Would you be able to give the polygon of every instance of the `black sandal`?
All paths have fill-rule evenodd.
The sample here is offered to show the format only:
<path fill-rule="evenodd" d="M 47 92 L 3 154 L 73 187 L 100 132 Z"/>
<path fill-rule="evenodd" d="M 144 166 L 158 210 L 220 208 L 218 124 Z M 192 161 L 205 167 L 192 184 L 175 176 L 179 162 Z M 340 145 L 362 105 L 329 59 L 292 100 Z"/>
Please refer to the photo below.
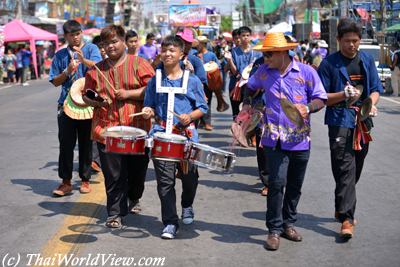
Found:
<path fill-rule="evenodd" d="M 109 228 L 120 228 L 122 226 L 121 217 L 119 216 L 115 216 L 107 218 L 106 223 L 105 225 Z"/>

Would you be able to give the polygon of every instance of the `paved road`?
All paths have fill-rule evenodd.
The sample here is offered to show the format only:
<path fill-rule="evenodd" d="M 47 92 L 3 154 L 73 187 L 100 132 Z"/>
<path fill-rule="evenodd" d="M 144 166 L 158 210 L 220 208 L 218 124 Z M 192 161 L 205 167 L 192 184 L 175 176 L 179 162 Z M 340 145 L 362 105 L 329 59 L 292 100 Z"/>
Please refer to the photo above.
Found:
<path fill-rule="evenodd" d="M 44 81 L 33 81 L 29 87 L 14 86 L 0 89 L 0 259 L 2 263 L 14 262 L 12 256 L 20 256 L 20 267 L 29 263 L 44 264 L 46 259 L 27 254 L 39 253 L 43 256 L 70 255 L 86 257 L 86 262 L 96 263 L 94 257 L 101 253 L 112 254 L 104 266 L 111 266 L 111 259 L 116 264 L 117 257 L 134 257 L 137 265 L 141 257 L 149 257 L 147 263 L 164 257 L 164 266 L 400 266 L 400 212 L 399 181 L 400 165 L 399 146 L 400 102 L 398 98 L 388 97 L 381 100 L 379 105 L 380 115 L 375 121 L 374 138 L 357 191 L 358 205 L 356 215 L 359 222 L 353 239 L 345 243 L 341 242 L 337 234 L 340 226 L 333 218 L 333 193 L 334 183 L 330 168 L 327 130 L 323 123 L 323 112 L 312 116 L 312 151 L 299 208 L 299 219 L 297 226 L 304 238 L 303 242 L 295 243 L 282 239 L 280 249 L 275 252 L 264 251 L 263 244 L 266 237 L 265 216 L 266 200 L 258 194 L 262 186 L 258 179 L 254 149 L 235 148 L 235 153 L 239 156 L 234 173 L 230 175 L 223 175 L 204 169 L 200 169 L 200 182 L 194 207 L 196 213 L 195 224 L 181 227 L 177 239 L 169 241 L 161 240 L 159 236 L 162 226 L 160 219 L 160 208 L 153 167 L 148 172 L 145 194 L 142 200 L 143 214 L 127 216 L 124 229 L 110 231 L 103 226 L 105 216 L 103 175 L 95 176 L 92 183 L 94 192 L 88 195 L 80 195 L 78 191 L 72 195 L 64 198 L 53 198 L 50 193 L 59 182 L 57 175 L 58 148 L 56 114 L 56 100 L 60 91 Z M 214 131 L 210 133 L 201 132 L 201 142 L 217 147 L 228 148 L 231 142 L 229 130 L 230 116 L 229 111 L 213 116 Z M 177 180 L 178 196 L 182 187 Z M 99 262 L 92 266 L 101 266 Z"/>

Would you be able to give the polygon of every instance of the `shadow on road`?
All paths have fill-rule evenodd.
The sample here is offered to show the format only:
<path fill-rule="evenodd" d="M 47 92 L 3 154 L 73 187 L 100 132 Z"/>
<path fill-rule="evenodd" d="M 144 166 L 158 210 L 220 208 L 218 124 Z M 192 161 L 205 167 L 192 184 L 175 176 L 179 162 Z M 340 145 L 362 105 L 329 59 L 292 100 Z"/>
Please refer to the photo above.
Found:
<path fill-rule="evenodd" d="M 261 182 L 256 183 L 252 185 L 241 183 L 234 181 L 219 181 L 209 180 L 199 179 L 199 184 L 202 185 L 212 188 L 219 188 L 224 190 L 245 191 L 253 193 L 259 193 L 261 188 L 263 186 Z"/>
<path fill-rule="evenodd" d="M 11 183 L 17 185 L 22 185 L 27 187 L 29 187 L 24 190 L 27 191 L 31 191 L 36 194 L 46 196 L 51 196 L 51 192 L 58 186 L 60 182 L 59 180 L 49 179 L 44 179 L 22 178 L 13 178 L 15 179 L 11 179 Z"/>
<path fill-rule="evenodd" d="M 100 220 L 104 219 L 104 215 L 97 211 L 104 209 L 105 211 L 105 206 L 100 204 L 88 202 L 71 202 L 63 201 L 65 202 L 47 201 L 39 202 L 39 206 L 51 212 L 41 216 L 50 217 L 55 216 L 60 214 L 74 216 L 82 216 L 92 218 L 90 217 L 96 218 Z M 63 197 L 64 200 L 68 200 L 68 197 Z"/>
<path fill-rule="evenodd" d="M 332 230 L 325 227 L 324 224 L 336 222 L 335 218 L 328 218 L 320 217 L 310 214 L 306 214 L 298 213 L 298 219 L 295 225 L 296 227 L 306 229 L 328 237 L 334 237 L 336 243 L 344 243 L 348 242 L 348 240 L 340 238 L 339 234 Z M 244 211 L 243 216 L 250 219 L 265 221 L 266 211 L 259 212 L 261 211 L 250 211 L 245 213 Z"/>

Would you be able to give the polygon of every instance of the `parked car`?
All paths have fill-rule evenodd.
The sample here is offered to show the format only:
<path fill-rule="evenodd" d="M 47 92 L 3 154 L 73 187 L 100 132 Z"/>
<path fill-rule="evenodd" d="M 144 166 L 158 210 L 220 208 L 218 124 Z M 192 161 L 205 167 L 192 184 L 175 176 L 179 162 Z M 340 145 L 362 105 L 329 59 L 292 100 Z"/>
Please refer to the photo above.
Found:
<path fill-rule="evenodd" d="M 391 71 L 389 67 L 389 64 L 385 63 L 379 63 L 383 61 L 384 60 L 380 60 L 382 54 L 382 57 L 387 54 L 386 47 L 383 47 L 382 53 L 381 50 L 381 46 L 373 44 L 362 44 L 359 46 L 359 50 L 363 51 L 369 54 L 374 58 L 376 67 L 377 67 L 378 73 L 378 74 L 383 85 L 384 87 L 385 85 L 386 80 L 391 78 Z"/>

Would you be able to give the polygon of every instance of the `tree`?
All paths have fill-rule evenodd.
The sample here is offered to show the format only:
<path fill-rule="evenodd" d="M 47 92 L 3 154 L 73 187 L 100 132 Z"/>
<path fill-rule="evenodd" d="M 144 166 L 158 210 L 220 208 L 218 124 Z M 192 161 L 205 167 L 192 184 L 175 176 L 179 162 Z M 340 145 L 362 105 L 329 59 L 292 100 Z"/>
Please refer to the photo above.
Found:
<path fill-rule="evenodd" d="M 220 31 L 223 32 L 231 32 L 232 30 L 232 20 L 231 16 L 221 16 L 221 20 Z"/>

